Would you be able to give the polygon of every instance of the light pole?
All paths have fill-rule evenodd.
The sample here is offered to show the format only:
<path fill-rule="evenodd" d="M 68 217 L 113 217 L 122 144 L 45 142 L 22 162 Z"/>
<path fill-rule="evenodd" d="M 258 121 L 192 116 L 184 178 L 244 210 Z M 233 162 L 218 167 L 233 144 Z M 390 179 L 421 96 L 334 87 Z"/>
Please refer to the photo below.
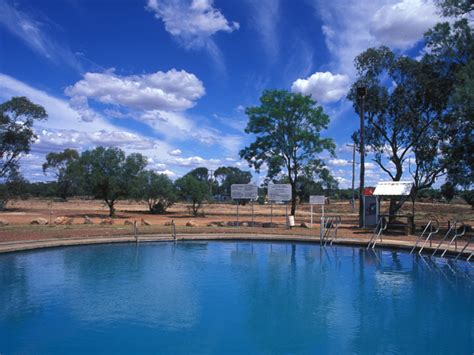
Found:
<path fill-rule="evenodd" d="M 360 119 L 360 175 L 359 198 L 359 227 L 364 227 L 364 203 L 363 199 L 364 189 L 365 165 L 365 153 L 364 130 L 365 126 L 364 117 L 365 116 L 364 111 L 365 98 L 367 94 L 367 88 L 363 86 L 357 88 L 357 95 L 360 101 L 359 111 Z"/>
<path fill-rule="evenodd" d="M 355 181 L 355 157 L 356 145 L 354 144 L 348 144 L 346 145 L 353 148 L 352 163 L 352 197 L 351 201 L 352 213 L 354 213 L 355 203 L 355 191 L 354 187 Z"/>

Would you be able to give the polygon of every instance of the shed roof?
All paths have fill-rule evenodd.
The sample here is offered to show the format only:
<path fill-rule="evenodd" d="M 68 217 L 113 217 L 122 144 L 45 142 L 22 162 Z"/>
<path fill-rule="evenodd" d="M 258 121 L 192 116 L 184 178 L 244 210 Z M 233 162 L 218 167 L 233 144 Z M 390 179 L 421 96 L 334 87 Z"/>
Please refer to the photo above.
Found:
<path fill-rule="evenodd" d="M 390 181 L 392 182 L 379 182 L 376 187 L 374 191 L 373 195 L 380 196 L 408 196 L 411 194 L 413 183 L 409 181 L 402 181 L 396 182 Z"/>

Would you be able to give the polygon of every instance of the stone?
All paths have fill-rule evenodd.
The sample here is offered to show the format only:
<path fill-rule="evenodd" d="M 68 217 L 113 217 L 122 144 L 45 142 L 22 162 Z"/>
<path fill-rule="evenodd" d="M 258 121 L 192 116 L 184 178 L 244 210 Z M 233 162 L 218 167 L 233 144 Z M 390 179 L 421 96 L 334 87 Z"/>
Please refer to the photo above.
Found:
<path fill-rule="evenodd" d="M 209 227 L 217 228 L 218 226 L 215 222 L 211 222 L 206 225 Z"/>
<path fill-rule="evenodd" d="M 54 224 L 59 225 L 72 225 L 74 220 L 73 218 L 66 216 L 58 216 L 60 217 L 56 217 L 54 221 Z"/>
<path fill-rule="evenodd" d="M 166 221 L 164 224 L 164 226 L 172 226 L 173 222 L 172 224 L 172 221 Z"/>
<path fill-rule="evenodd" d="M 114 224 L 114 220 L 110 218 L 106 219 L 103 219 L 100 223 L 100 225 L 112 225 Z"/>
<path fill-rule="evenodd" d="M 142 218 L 141 221 L 141 225 L 144 226 L 150 226 L 153 224 L 147 220 L 146 220 Z"/>
<path fill-rule="evenodd" d="M 310 224 L 306 222 L 302 222 L 300 226 L 300 227 L 310 229 L 312 228 Z"/>
<path fill-rule="evenodd" d="M 29 223 L 31 224 L 34 225 L 46 225 L 48 224 L 48 220 L 47 220 L 43 218 L 37 218 L 33 220 Z"/>
<path fill-rule="evenodd" d="M 125 220 L 124 223 L 124 225 L 134 225 L 134 222 L 129 220 Z"/>
<path fill-rule="evenodd" d="M 246 222 L 243 222 L 239 224 L 241 225 L 239 226 L 243 227 L 247 227 L 250 225 Z"/>
<path fill-rule="evenodd" d="M 8 221 L 4 219 L 0 219 L 0 226 L 5 226 L 9 225 L 9 222 Z"/>
<path fill-rule="evenodd" d="M 83 224 L 93 224 L 93 222 L 91 218 L 87 216 L 84 216 L 84 219 Z"/>
<path fill-rule="evenodd" d="M 187 227 L 198 227 L 198 224 L 195 222 L 191 220 L 192 221 L 188 221 L 186 224 Z"/>

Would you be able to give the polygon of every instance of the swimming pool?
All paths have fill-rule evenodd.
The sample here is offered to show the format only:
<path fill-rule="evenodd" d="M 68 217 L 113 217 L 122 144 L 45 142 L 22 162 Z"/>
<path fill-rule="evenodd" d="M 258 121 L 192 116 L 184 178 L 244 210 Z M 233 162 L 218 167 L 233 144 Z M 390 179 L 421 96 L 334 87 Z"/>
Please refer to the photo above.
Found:
<path fill-rule="evenodd" d="M 251 242 L 179 242 L 80 246 L 0 255 L 0 354 L 25 353 L 169 353 L 367 353 L 472 353 L 474 333 L 474 267 L 463 261 L 422 258 L 398 251 L 370 251 L 360 248 L 338 246 L 322 248 L 312 244 Z"/>

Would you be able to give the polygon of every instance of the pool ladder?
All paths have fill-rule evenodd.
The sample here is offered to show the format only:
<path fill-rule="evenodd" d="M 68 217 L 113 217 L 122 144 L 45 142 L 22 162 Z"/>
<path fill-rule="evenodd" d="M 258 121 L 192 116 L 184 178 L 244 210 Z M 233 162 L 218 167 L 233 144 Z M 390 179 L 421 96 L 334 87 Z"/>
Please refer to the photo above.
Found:
<path fill-rule="evenodd" d="M 367 246 L 367 249 L 371 248 L 374 249 L 379 238 L 382 242 L 381 233 L 387 229 L 388 223 L 385 218 L 379 218 L 379 220 L 374 230 L 373 235 L 370 240 Z"/>
<path fill-rule="evenodd" d="M 177 242 L 176 226 L 175 221 L 174 223 L 174 218 L 171 222 L 171 236 L 175 242 L 176 240 Z"/>
<path fill-rule="evenodd" d="M 431 248 L 432 242 L 431 237 L 439 232 L 439 222 L 436 218 L 432 218 L 428 223 L 421 234 L 416 240 L 415 244 L 411 250 L 410 253 L 411 254 L 414 252 L 418 245 L 421 240 L 423 239 L 424 235 L 428 232 L 423 244 L 419 250 L 418 252 L 419 256 L 428 242 L 429 241 Z"/>
<path fill-rule="evenodd" d="M 323 223 L 321 227 L 322 228 L 320 244 L 325 246 L 329 242 L 330 245 L 332 245 L 334 240 L 337 240 L 337 232 L 341 223 L 341 219 L 339 215 L 335 216 L 331 216 L 331 217 L 324 218 Z M 327 228 L 325 227 L 328 226 Z"/>
<path fill-rule="evenodd" d="M 455 245 L 455 249 L 457 252 L 457 238 L 461 237 L 465 234 L 466 230 L 466 225 L 462 222 L 460 222 L 454 221 L 443 238 L 438 244 L 436 248 L 431 255 L 431 256 L 435 256 L 438 251 L 451 233 L 454 232 L 453 236 L 442 252 L 441 257 L 445 257 L 444 256 L 454 241 Z M 467 244 L 463 249 L 467 248 Z M 469 258 L 470 259 L 472 255 L 472 252 Z M 459 229 L 458 227 L 459 223 L 460 225 Z"/>

